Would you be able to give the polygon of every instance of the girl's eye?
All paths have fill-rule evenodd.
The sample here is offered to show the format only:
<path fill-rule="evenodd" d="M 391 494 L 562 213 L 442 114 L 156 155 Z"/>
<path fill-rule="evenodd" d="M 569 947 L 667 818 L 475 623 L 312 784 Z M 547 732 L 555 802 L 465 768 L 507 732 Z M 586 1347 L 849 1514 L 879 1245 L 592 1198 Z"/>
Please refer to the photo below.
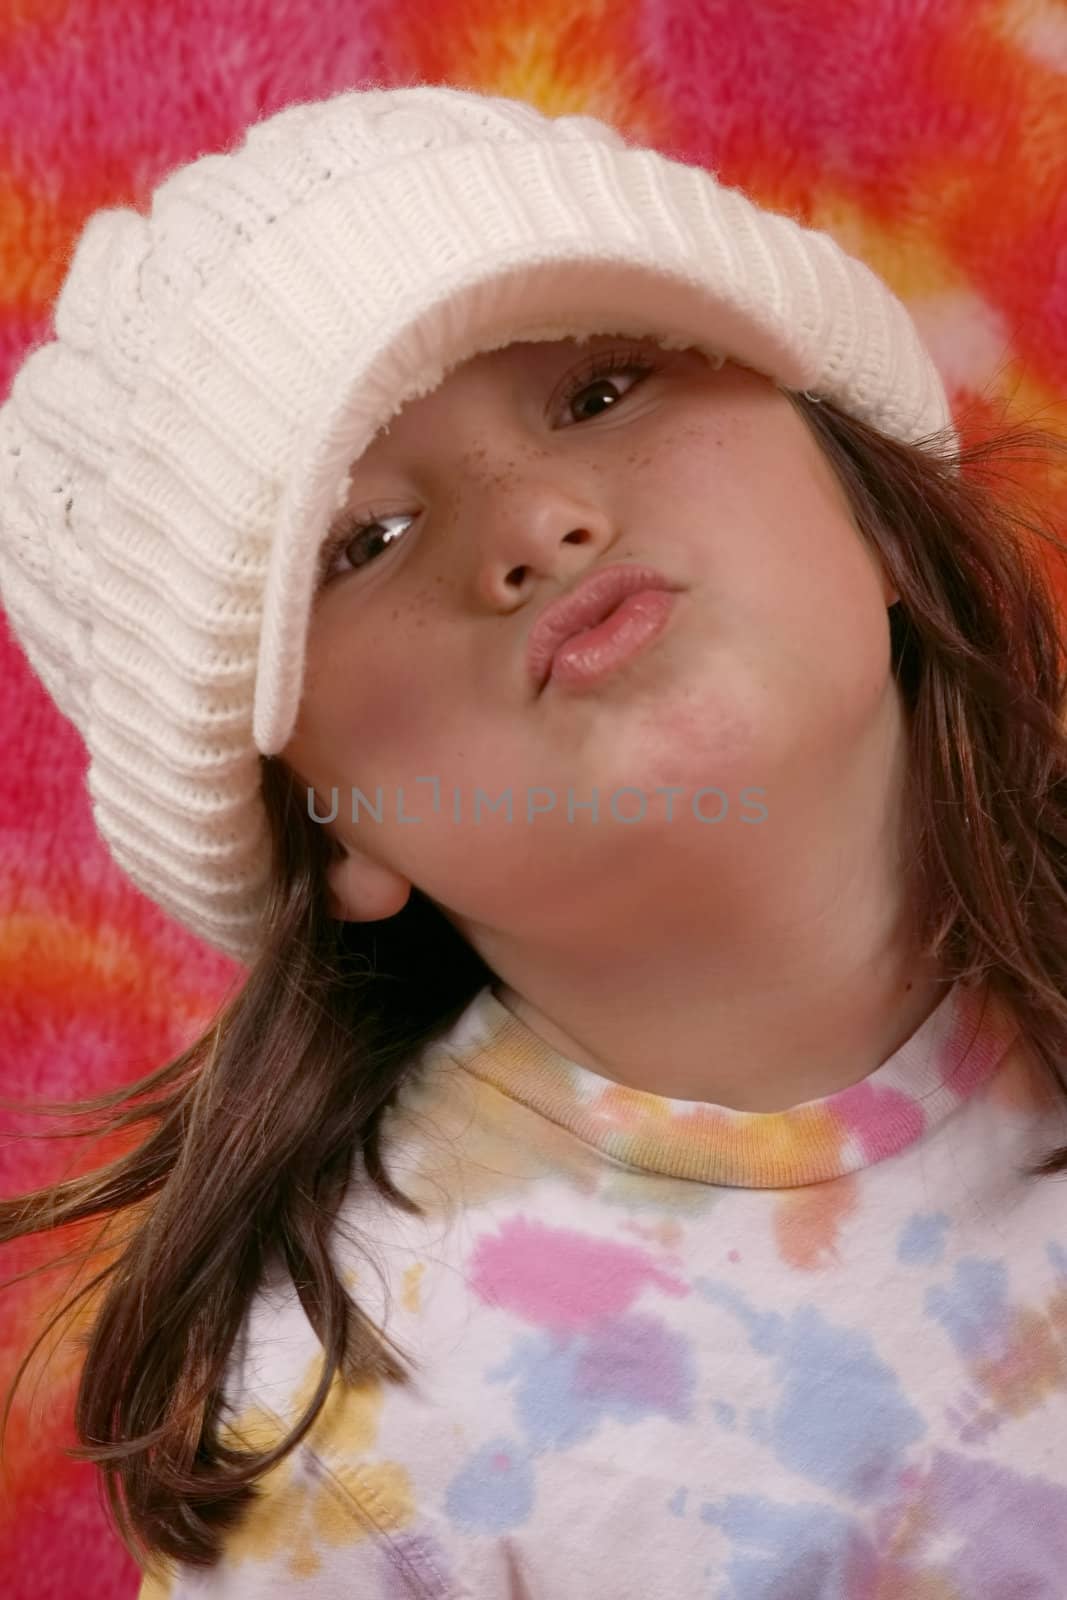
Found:
<path fill-rule="evenodd" d="M 326 586 L 335 578 L 345 574 L 334 563 L 343 554 L 348 560 L 355 546 L 369 552 L 372 547 L 388 548 L 399 536 L 394 525 L 413 520 L 407 514 L 401 513 L 379 515 L 371 511 L 364 522 L 349 514 L 323 546 L 319 561 L 319 587 Z M 617 388 L 617 377 L 636 377 L 638 382 L 656 369 L 654 359 L 637 355 L 633 350 L 614 350 L 593 355 L 568 382 L 559 403 L 564 409 L 584 395 Z M 601 394 L 599 398 L 609 400 L 609 409 L 613 409 L 620 397 Z M 354 571 L 374 561 L 371 554 L 367 562 L 354 565 Z"/>
<path fill-rule="evenodd" d="M 573 378 L 569 380 L 561 398 L 561 406 L 565 408 L 580 397 L 595 390 L 617 388 L 616 376 L 637 377 L 639 381 L 655 370 L 656 362 L 647 356 L 640 356 L 631 350 L 615 350 L 597 354 L 590 358 Z M 618 400 L 612 397 L 609 409 L 613 409 Z"/>
<path fill-rule="evenodd" d="M 386 548 L 399 536 L 392 525 L 412 520 L 407 514 L 401 513 L 378 515 L 371 510 L 366 521 L 360 521 L 350 513 L 342 520 L 333 536 L 326 541 L 319 560 L 319 574 L 320 586 L 328 585 L 335 577 L 343 576 L 343 569 L 336 568 L 335 561 L 343 554 L 347 560 L 356 546 L 364 550 L 376 545 Z M 363 565 L 370 565 L 369 561 L 355 566 L 353 570 L 360 570 Z"/>

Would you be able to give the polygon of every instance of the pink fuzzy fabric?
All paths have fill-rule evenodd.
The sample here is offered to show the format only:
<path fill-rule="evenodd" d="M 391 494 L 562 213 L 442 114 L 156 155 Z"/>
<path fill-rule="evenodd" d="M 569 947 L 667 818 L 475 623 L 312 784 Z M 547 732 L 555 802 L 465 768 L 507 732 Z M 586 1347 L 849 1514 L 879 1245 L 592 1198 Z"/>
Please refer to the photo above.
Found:
<path fill-rule="evenodd" d="M 910 306 L 943 372 L 964 435 L 981 429 L 1008 399 L 1012 413 L 1067 432 L 1067 12 L 1052 0 L 620 0 L 609 6 L 574 0 L 197 0 L 0 0 L 0 396 L 29 347 L 50 334 L 50 312 L 74 240 L 93 209 L 140 202 L 172 167 L 234 140 L 249 121 L 293 102 L 365 83 L 442 82 L 525 98 L 543 111 L 594 113 L 671 155 L 707 164 L 762 202 L 829 231 L 883 275 Z M 84 786 L 85 749 L 38 684 L 0 615 L 0 1055 L 4 1095 L 64 1097 L 122 1083 L 175 1054 L 198 1033 L 240 971 L 170 922 L 120 875 L 94 831 Z M 0 1590 L 8 1600 L 120 1600 L 136 1595 L 139 1576 L 104 1520 L 94 1469 L 70 1461 L 74 1358 L 66 1355 L 26 1387 L 12 1424 L 0 1503 Z M 91 1159 L 69 1142 L 10 1138 L 38 1124 L 5 1112 L 0 1139 L 0 1191 L 11 1195 Z M 6 1389 L 55 1277 L 7 1291 L 0 1308 L 0 1386 Z M 1066 525 L 1067 482 L 1034 481 Z M 0 1257 L 0 1276 L 46 1253 L 37 1246 Z"/>

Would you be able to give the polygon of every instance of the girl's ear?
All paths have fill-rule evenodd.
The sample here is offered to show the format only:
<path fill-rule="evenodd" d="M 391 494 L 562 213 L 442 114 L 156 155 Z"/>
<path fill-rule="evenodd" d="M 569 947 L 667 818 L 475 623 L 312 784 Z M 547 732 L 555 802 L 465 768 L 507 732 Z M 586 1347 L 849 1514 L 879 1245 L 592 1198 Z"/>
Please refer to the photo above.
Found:
<path fill-rule="evenodd" d="M 391 869 L 375 861 L 350 845 L 344 845 L 344 853 L 327 868 L 328 906 L 330 915 L 339 920 L 361 922 L 384 920 L 394 915 L 404 908 L 410 896 L 411 882 Z"/>
<path fill-rule="evenodd" d="M 899 592 L 894 585 L 883 562 L 879 561 L 879 571 L 884 600 L 887 610 L 900 600 Z"/>

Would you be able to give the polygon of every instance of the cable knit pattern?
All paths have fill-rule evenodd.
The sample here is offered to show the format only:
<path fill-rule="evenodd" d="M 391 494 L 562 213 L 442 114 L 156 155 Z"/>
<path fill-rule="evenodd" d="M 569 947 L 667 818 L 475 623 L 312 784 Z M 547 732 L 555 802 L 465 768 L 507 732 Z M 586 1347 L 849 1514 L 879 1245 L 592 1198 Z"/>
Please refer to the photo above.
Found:
<path fill-rule="evenodd" d="M 653 336 L 737 358 L 791 387 L 824 396 L 902 440 L 952 427 L 942 383 L 903 305 L 871 270 L 824 234 L 762 209 L 706 171 L 630 145 L 616 130 L 588 116 L 550 118 L 521 103 L 442 86 L 344 92 L 321 102 L 292 105 L 249 129 L 238 149 L 203 156 L 173 173 L 156 189 L 148 216 L 123 207 L 96 212 L 83 230 L 55 308 L 55 337 L 26 357 L 0 414 L 0 596 L 34 669 L 86 741 L 95 820 L 116 861 L 145 893 L 220 951 L 253 959 L 270 866 L 258 757 L 284 747 L 298 713 L 316 554 L 356 458 L 402 404 L 432 390 L 456 363 L 514 340 L 613 332 Z"/>

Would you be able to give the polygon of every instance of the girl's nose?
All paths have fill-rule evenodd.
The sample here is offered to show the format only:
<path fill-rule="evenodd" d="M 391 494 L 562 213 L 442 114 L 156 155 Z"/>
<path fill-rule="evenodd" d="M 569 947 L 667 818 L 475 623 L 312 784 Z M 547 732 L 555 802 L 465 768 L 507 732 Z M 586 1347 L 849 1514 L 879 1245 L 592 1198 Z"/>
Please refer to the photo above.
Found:
<path fill-rule="evenodd" d="M 617 534 L 609 512 L 575 490 L 561 485 L 543 466 L 521 476 L 510 474 L 490 488 L 468 496 L 462 538 L 469 541 L 475 583 L 484 597 L 494 603 L 513 599 L 518 589 L 533 577 L 566 581 L 609 548 Z"/>

